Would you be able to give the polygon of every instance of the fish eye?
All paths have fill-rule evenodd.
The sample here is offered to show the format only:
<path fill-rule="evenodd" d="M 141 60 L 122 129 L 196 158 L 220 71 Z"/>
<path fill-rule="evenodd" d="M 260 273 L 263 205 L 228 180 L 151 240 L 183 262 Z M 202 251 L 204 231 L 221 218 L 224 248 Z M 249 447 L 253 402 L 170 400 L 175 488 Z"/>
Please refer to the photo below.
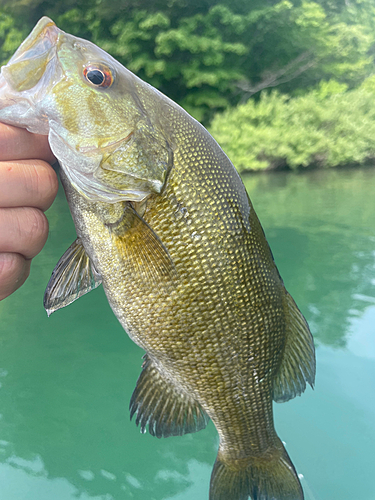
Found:
<path fill-rule="evenodd" d="M 114 79 L 112 70 L 108 67 L 104 65 L 100 64 L 94 65 L 89 65 L 84 68 L 83 73 L 85 79 L 92 85 L 96 87 L 105 88 L 109 88 L 112 84 Z"/>

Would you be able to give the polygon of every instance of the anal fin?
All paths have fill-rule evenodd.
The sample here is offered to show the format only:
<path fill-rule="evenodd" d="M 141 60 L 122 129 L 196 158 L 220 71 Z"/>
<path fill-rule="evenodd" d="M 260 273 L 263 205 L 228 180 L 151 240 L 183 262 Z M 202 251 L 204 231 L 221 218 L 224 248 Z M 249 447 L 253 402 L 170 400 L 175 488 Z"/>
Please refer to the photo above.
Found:
<path fill-rule="evenodd" d="M 140 426 L 142 432 L 146 432 L 147 425 L 150 434 L 159 438 L 165 437 L 182 435 L 188 433 L 196 432 L 206 427 L 209 418 L 198 402 L 182 391 L 178 390 L 173 384 L 164 378 L 147 354 L 144 357 L 143 369 L 137 383 L 130 402 L 130 417 L 132 418 L 136 413 L 136 425 Z"/>
<path fill-rule="evenodd" d="M 282 361 L 273 383 L 273 399 L 277 402 L 285 402 L 303 393 L 306 387 L 306 382 L 313 387 L 315 378 L 316 363 L 315 358 L 315 351 L 313 339 L 307 323 L 290 294 L 286 291 L 287 299 L 287 317 L 286 340 Z"/>
<path fill-rule="evenodd" d="M 44 296 L 44 307 L 49 317 L 55 311 L 68 305 L 83 295 L 98 287 L 102 282 L 101 277 L 90 260 L 81 242 L 80 238 L 77 238 L 71 246 L 66 251 L 60 259 L 57 264 L 48 283 Z"/>

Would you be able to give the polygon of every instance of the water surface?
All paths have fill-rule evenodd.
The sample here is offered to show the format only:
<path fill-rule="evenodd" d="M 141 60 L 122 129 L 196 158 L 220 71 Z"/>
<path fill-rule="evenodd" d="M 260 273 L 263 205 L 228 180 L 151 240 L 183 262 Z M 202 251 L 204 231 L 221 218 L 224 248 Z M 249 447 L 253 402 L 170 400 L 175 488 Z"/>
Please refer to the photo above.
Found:
<path fill-rule="evenodd" d="M 207 500 L 209 480 L 218 444 L 217 434 L 212 424 L 197 434 L 160 440 L 140 433 L 134 422 L 129 422 L 128 403 L 140 371 L 142 351 L 130 341 L 111 312 L 101 287 L 47 319 L 42 304 L 44 289 L 57 260 L 76 237 L 64 197 L 61 191 L 49 214 L 51 232 L 46 247 L 33 262 L 31 276 L 23 287 L 0 305 L 0 500 Z M 375 383 L 375 169 L 247 176 L 245 182 L 264 228 L 282 277 L 310 324 L 317 344 L 317 378 L 315 391 L 308 389 L 303 396 L 285 404 L 275 405 L 276 427 L 302 479 L 307 500 L 375 500 Z"/>

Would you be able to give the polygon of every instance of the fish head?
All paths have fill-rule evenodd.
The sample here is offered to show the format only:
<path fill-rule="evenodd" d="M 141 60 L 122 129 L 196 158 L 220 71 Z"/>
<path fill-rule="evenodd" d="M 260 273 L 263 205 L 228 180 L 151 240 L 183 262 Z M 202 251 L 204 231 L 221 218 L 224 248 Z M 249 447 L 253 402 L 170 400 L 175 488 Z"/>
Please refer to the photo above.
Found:
<path fill-rule="evenodd" d="M 101 201 L 113 203 L 119 201 L 141 201 L 151 194 L 162 192 L 171 164 L 171 148 L 162 129 L 145 108 L 139 93 L 140 87 L 150 94 L 158 92 L 143 82 L 103 50 L 92 43 L 63 32 L 48 17 L 43 17 L 7 64 L 2 69 L 0 79 L 0 121 L 26 128 L 33 133 L 48 134 L 51 148 L 74 187 L 90 201 Z"/>

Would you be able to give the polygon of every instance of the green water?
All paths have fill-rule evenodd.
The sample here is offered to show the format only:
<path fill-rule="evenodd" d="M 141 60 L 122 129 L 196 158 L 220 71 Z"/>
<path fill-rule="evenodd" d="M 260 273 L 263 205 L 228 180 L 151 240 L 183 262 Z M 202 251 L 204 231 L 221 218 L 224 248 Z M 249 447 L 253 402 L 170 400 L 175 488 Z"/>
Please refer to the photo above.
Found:
<path fill-rule="evenodd" d="M 11 297 L 0 303 L 0 500 L 208 500 L 209 479 L 219 440 L 213 425 L 194 435 L 161 440 L 141 434 L 133 422 L 129 422 L 128 403 L 141 367 L 141 350 L 129 340 L 113 316 L 101 287 L 48 319 L 42 305 L 44 288 L 58 259 L 76 236 L 62 192 L 49 212 L 51 231 L 46 247 L 33 263 L 31 275 L 27 283 Z M 317 344 L 317 378 L 315 391 L 308 389 L 302 397 L 275 407 L 276 427 L 302 477 L 306 500 L 375 500 L 375 170 L 318 172 L 301 175 L 279 174 L 248 177 L 245 181 L 268 238 L 284 281 L 311 325 Z"/>

